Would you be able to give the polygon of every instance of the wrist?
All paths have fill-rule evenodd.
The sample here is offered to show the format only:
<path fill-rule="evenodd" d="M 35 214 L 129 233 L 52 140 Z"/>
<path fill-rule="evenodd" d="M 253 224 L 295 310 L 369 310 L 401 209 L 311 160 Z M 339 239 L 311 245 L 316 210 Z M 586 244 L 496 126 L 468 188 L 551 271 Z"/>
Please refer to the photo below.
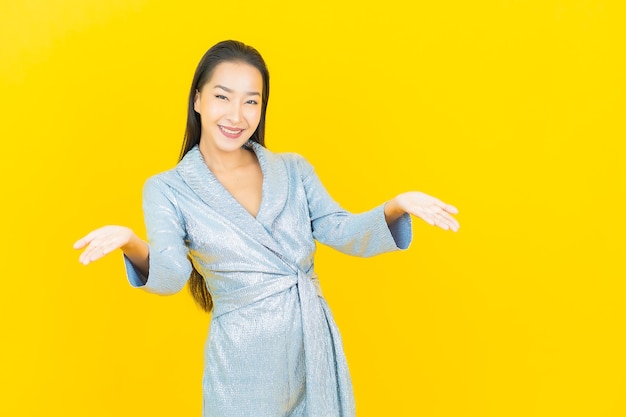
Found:
<path fill-rule="evenodd" d="M 405 211 L 398 202 L 397 197 L 392 199 L 385 203 L 384 210 L 385 218 L 388 224 L 392 223 L 402 216 L 405 212 Z"/>
<path fill-rule="evenodd" d="M 122 251 L 126 253 L 133 253 L 139 251 L 142 247 L 144 243 L 135 233 L 131 231 L 131 233 L 127 241 L 124 245 L 121 246 Z"/>

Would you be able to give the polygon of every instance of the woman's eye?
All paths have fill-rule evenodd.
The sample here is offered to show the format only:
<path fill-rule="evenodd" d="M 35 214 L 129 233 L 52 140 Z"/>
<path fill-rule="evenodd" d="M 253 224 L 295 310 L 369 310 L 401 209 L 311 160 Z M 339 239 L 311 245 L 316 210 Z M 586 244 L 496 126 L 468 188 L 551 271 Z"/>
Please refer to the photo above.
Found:
<path fill-rule="evenodd" d="M 221 100 L 223 100 L 227 99 L 227 97 L 223 95 L 215 95 L 215 97 Z"/>
<path fill-rule="evenodd" d="M 249 104 L 255 105 L 259 103 L 255 100 L 250 100 L 246 102 Z"/>

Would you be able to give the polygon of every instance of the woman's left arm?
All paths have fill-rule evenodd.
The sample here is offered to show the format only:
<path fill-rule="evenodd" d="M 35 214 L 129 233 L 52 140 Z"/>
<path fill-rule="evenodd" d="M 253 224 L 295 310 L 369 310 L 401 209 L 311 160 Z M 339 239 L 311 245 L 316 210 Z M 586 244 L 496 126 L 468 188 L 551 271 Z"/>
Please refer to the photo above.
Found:
<path fill-rule="evenodd" d="M 458 209 L 451 205 L 447 204 L 436 198 L 420 192 L 413 191 L 400 194 L 385 204 L 384 210 L 386 223 L 390 225 L 400 218 L 404 213 L 408 213 L 420 218 L 429 224 L 447 230 L 458 231 L 460 226 L 458 221 L 451 215 L 458 214 Z"/>

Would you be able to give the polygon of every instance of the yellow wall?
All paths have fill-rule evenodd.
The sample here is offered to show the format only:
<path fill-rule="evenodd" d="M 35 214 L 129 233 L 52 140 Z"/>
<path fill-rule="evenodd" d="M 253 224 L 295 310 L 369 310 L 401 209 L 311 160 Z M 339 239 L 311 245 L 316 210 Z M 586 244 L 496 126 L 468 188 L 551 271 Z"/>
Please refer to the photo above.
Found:
<path fill-rule="evenodd" d="M 320 249 L 317 269 L 343 335 L 354 381 L 359 416 L 626 416 L 625 269 L 625 157 L 624 8 L 622 0 L 523 0 L 342 2 L 93 0 L 27 0 L 0 5 L 0 79 L 2 162 L 2 285 L 0 305 L 2 319 L 0 416 L 200 416 L 202 355 L 208 317 L 197 310 L 186 292 L 166 299 L 129 288 L 119 255 L 86 267 L 79 264 L 71 243 L 90 229 L 109 222 L 129 225 L 144 233 L 140 203 L 143 180 L 175 164 L 184 127 L 187 88 L 198 59 L 211 44 L 232 37 L 258 47 L 273 73 L 267 145 L 274 150 L 300 152 L 314 164 L 334 198 L 355 212 L 369 208 L 403 190 L 418 189 L 438 196 L 460 207 L 461 232 L 453 235 L 416 222 L 411 250 L 363 260 Z"/>

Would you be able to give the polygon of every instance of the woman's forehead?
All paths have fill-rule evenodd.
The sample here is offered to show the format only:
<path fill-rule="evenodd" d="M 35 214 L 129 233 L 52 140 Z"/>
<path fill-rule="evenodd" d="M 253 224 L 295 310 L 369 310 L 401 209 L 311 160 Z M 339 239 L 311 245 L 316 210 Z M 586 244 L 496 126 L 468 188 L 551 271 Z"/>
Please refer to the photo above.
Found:
<path fill-rule="evenodd" d="M 221 87 L 227 91 L 230 90 L 234 92 L 261 92 L 263 85 L 263 80 L 260 71 L 255 67 L 249 64 L 242 62 L 222 62 L 216 66 L 210 78 L 207 83 L 211 88 Z"/>

